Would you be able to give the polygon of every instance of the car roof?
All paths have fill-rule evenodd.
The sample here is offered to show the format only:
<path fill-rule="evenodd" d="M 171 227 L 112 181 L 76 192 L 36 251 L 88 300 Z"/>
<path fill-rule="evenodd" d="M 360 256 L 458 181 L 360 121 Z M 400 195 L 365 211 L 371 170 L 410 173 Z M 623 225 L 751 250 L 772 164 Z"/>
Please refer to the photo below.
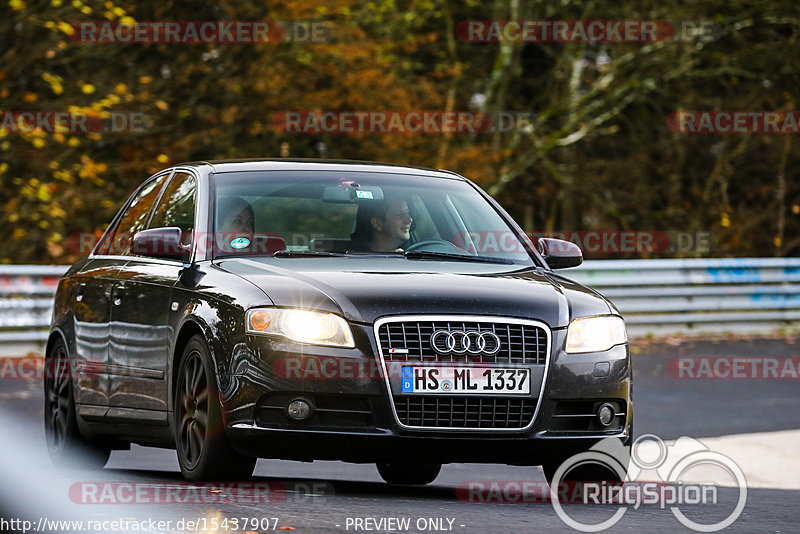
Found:
<path fill-rule="evenodd" d="M 465 180 L 465 178 L 451 171 L 387 163 L 351 160 L 309 159 L 284 159 L 238 159 L 198 161 L 182 163 L 173 167 L 210 167 L 210 171 L 216 174 L 223 173 L 246 171 L 299 170 L 311 170 L 363 172 L 380 172 L 387 173 L 421 175 L 451 179 Z"/>

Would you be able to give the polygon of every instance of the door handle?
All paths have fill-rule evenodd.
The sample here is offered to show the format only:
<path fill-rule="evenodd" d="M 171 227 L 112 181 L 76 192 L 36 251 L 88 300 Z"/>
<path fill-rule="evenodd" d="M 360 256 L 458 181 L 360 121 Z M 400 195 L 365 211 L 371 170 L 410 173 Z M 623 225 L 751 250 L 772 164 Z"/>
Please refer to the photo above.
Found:
<path fill-rule="evenodd" d="M 124 286 L 117 286 L 114 290 L 113 299 L 113 303 L 115 306 L 119 306 L 122 302 L 122 298 L 124 297 Z"/>
<path fill-rule="evenodd" d="M 81 283 L 77 291 L 76 296 L 76 300 L 77 302 L 81 302 L 83 300 L 86 287 L 86 283 Z"/>

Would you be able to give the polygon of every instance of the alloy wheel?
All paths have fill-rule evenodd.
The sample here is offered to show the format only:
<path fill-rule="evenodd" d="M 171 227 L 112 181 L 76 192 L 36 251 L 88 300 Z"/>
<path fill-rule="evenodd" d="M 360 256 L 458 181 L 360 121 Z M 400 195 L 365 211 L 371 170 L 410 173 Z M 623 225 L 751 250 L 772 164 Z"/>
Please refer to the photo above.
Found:
<path fill-rule="evenodd" d="M 187 355 L 182 374 L 178 381 L 180 385 L 179 400 L 179 419 L 178 438 L 180 442 L 180 448 L 186 467 L 192 469 L 196 467 L 202 454 L 208 430 L 209 398 L 208 383 L 201 355 L 197 351 L 193 351 Z"/>
<path fill-rule="evenodd" d="M 70 396 L 70 371 L 69 360 L 63 345 L 59 345 L 51 359 L 45 364 L 50 367 L 47 371 L 52 374 L 47 378 L 46 395 L 47 401 L 46 412 L 47 434 L 52 451 L 59 451 L 64 447 L 66 442 L 69 422 Z"/>

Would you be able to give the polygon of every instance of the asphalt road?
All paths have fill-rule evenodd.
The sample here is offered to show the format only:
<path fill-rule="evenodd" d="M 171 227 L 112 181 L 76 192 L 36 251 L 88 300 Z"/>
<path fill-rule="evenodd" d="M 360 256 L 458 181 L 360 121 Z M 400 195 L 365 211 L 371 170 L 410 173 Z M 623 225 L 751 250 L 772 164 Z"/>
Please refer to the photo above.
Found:
<path fill-rule="evenodd" d="M 295 532 L 428 532 L 445 531 L 469 533 L 573 531 L 541 492 L 544 480 L 538 468 L 455 464 L 446 466 L 433 485 L 421 488 L 391 487 L 381 482 L 374 466 L 326 462 L 305 463 L 260 460 L 251 485 L 192 494 L 181 482 L 174 451 L 139 447 L 115 452 L 105 470 L 90 472 L 52 468 L 46 455 L 41 419 L 43 401 L 39 380 L 0 380 L 0 488 L 0 531 L 22 530 L 25 525 L 8 523 L 10 519 L 23 518 L 33 521 L 29 530 L 48 530 L 38 520 L 71 519 L 84 521 L 83 525 L 62 525 L 49 531 L 97 531 L 188 532 L 269 532 L 290 526 Z M 730 342 L 691 342 L 678 345 L 649 345 L 634 356 L 636 435 L 653 433 L 667 440 L 689 435 L 694 438 L 800 428 L 800 390 L 797 379 L 688 379 L 669 376 L 676 357 L 800 357 L 800 347 L 785 341 L 757 340 Z M 725 531 L 742 532 L 800 532 L 800 491 L 750 488 L 742 515 Z M 645 504 L 627 508 L 622 519 L 606 532 L 690 532 L 666 506 Z M 716 523 L 731 513 L 740 494 L 735 487 L 719 487 L 716 504 L 680 505 L 679 510 L 698 523 Z M 599 523 L 620 509 L 616 505 L 568 504 L 563 506 L 569 517 L 587 523 Z M 131 493 L 122 493 L 118 483 L 139 485 L 141 504 L 121 503 Z M 110 521 L 151 520 L 168 521 L 172 524 L 115 524 Z M 168 504 L 152 504 L 153 495 L 172 495 Z M 85 504 L 108 490 L 105 501 L 116 504 Z M 252 504 L 252 490 L 258 490 L 265 502 Z M 486 492 L 468 492 L 470 482 Z M 488 496 L 492 502 L 478 502 Z"/>

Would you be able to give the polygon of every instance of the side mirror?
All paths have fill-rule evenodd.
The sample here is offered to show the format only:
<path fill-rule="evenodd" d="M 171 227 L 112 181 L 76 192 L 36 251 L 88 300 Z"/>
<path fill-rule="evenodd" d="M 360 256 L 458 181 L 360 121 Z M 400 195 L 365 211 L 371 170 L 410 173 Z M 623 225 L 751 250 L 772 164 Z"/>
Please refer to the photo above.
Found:
<path fill-rule="evenodd" d="M 551 269 L 559 269 L 579 266 L 583 260 L 582 252 L 578 246 L 572 242 L 551 238 L 539 238 L 538 243 L 539 251 Z"/>
<path fill-rule="evenodd" d="M 131 254 L 148 257 L 174 259 L 183 260 L 190 254 L 190 247 L 181 244 L 182 230 L 177 227 L 160 228 L 150 229 L 138 232 L 134 235 L 131 247 Z"/>

